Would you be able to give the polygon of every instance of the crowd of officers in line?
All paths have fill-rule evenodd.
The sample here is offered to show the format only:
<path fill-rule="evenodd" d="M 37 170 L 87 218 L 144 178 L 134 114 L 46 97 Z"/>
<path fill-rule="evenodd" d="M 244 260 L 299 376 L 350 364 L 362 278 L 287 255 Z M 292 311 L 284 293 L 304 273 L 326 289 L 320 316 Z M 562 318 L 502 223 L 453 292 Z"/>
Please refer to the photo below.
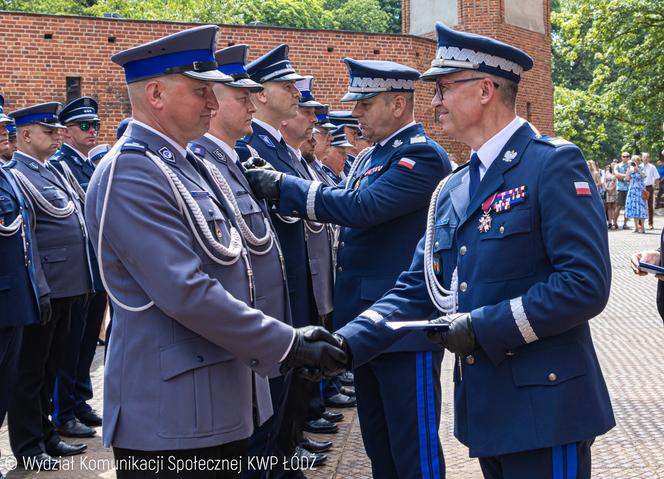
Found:
<path fill-rule="evenodd" d="M 103 420 L 88 404 L 92 396 L 90 368 L 107 304 L 111 311 L 104 371 L 103 444 L 113 448 L 118 479 L 144 477 L 144 471 L 123 465 L 173 458 L 218 459 L 261 456 L 294 459 L 310 467 L 323 464 L 333 443 L 305 437 L 304 432 L 334 433 L 343 415 L 325 407 L 356 407 L 374 478 L 445 477 L 445 463 L 438 433 L 441 409 L 441 364 L 445 348 L 455 354 L 455 435 L 478 457 L 486 478 L 557 477 L 590 477 L 590 444 L 615 423 L 587 323 L 607 302 L 610 272 L 601 204 L 581 152 L 568 142 L 543 136 L 514 112 L 518 82 L 534 61 L 525 52 L 490 38 L 456 31 L 437 22 L 438 51 L 426 73 L 394 62 L 345 59 L 350 85 L 341 101 L 354 103 L 353 110 L 332 112 L 314 97 L 313 78 L 296 72 L 284 43 L 249 63 L 247 44 L 215 51 L 218 26 L 198 26 L 115 54 L 111 61 L 123 67 L 133 114 L 120 124 L 115 145 L 96 145 L 101 118 L 94 98 L 43 103 L 0 115 L 0 142 L 5 163 L 0 170 L 0 301 L 1 382 L 0 418 L 7 409 L 11 450 L 25 469 L 56 470 L 62 457 L 83 453 L 87 445 L 66 443 L 61 437 L 91 437 Z M 472 148 L 471 160 L 453 173 L 446 151 L 414 119 L 416 81 L 436 81 L 433 104 L 447 134 Z M 275 467 L 253 471 L 246 462 L 243 478 L 305 477 L 281 461 Z M 197 471 L 185 477 L 236 477 L 237 471 Z M 398 320 L 432 320 L 401 329 Z M 558 209 L 539 199 L 558 195 Z M 578 394 L 593 399 L 591 406 L 578 405 Z M 588 278 L 597 294 L 581 294 Z M 176 472 L 164 468 L 157 477 L 179 477 Z M 573 232 L 582 220 L 586 236 Z"/>

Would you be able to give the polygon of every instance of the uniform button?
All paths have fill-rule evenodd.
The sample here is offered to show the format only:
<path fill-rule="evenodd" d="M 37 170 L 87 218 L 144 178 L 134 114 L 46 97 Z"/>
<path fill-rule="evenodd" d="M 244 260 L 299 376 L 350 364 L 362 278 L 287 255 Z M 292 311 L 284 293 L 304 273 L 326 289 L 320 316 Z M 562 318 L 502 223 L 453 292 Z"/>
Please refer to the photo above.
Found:
<path fill-rule="evenodd" d="M 465 255 L 467 251 L 467 247 L 464 245 L 463 247 L 462 245 L 459 251 L 460 255 L 463 256 Z"/>
<path fill-rule="evenodd" d="M 345 242 L 341 241 L 343 242 L 340 242 L 339 247 L 342 248 L 345 246 Z"/>
<path fill-rule="evenodd" d="M 551 382 L 555 382 L 557 379 L 557 374 L 552 372 L 548 374 L 548 380 Z"/>
<path fill-rule="evenodd" d="M 461 282 L 459 286 L 459 290 L 462 292 L 465 292 L 467 290 L 468 286 L 466 282 Z"/>
<path fill-rule="evenodd" d="M 210 215 L 213 215 L 214 211 L 213 209 L 209 209 L 208 212 Z"/>
<path fill-rule="evenodd" d="M 473 365 L 475 362 L 475 357 L 472 355 L 468 355 L 466 358 L 466 363 L 469 365 Z"/>
<path fill-rule="evenodd" d="M 197 355 L 196 358 L 197 361 L 199 362 L 203 362 L 205 358 L 201 355 Z"/>
<path fill-rule="evenodd" d="M 503 234 L 505 230 L 504 226 L 500 226 L 499 231 L 500 234 Z"/>
<path fill-rule="evenodd" d="M 437 248 L 439 247 L 439 243 L 437 240 L 434 244 L 434 247 Z"/>
<path fill-rule="evenodd" d="M 342 272 L 343 270 L 341 266 L 340 265 L 337 269 L 338 272 Z"/>
<path fill-rule="evenodd" d="M 250 366 L 253 368 L 257 366 L 259 363 L 260 362 L 256 359 L 252 359 L 250 362 Z"/>
<path fill-rule="evenodd" d="M 291 214 L 293 215 L 297 215 L 298 213 L 298 211 L 296 210 L 292 210 Z"/>

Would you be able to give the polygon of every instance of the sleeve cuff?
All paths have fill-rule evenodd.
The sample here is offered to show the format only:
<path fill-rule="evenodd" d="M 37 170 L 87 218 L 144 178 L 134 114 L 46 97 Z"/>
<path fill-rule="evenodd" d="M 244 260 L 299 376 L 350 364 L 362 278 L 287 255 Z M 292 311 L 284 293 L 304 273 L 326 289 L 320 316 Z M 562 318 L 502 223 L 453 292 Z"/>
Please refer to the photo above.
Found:
<path fill-rule="evenodd" d="M 286 358 L 290 352 L 294 343 L 296 334 L 296 330 L 294 328 L 292 331 L 292 336 L 289 345 L 279 361 L 279 363 L 282 363 Z"/>

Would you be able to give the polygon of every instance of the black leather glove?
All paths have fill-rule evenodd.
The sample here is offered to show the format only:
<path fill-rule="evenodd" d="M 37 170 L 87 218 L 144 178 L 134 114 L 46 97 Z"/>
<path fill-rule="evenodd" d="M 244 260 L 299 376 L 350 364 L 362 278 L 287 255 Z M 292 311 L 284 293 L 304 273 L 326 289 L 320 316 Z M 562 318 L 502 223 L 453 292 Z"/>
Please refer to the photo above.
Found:
<path fill-rule="evenodd" d="M 347 359 L 336 338 L 324 328 L 317 326 L 309 326 L 295 329 L 296 335 L 290 351 L 282 363 L 281 369 L 284 374 L 287 370 L 304 368 L 320 370 L 324 377 L 332 377 L 344 371 Z M 312 374 L 309 370 L 308 374 Z"/>
<path fill-rule="evenodd" d="M 245 176 L 250 185 L 252 190 L 257 198 L 269 200 L 278 200 L 280 195 L 280 189 L 284 174 L 273 170 L 261 169 L 250 169 L 245 172 Z"/>
<path fill-rule="evenodd" d="M 345 365 L 345 369 L 350 371 L 352 369 L 353 355 L 350 346 L 347 341 L 346 338 L 334 332 L 333 336 L 337 341 L 341 350 L 345 353 L 347 360 Z"/>
<path fill-rule="evenodd" d="M 40 321 L 40 325 L 45 326 L 51 319 L 52 313 L 52 309 L 49 295 L 44 295 L 39 298 Z"/>
<path fill-rule="evenodd" d="M 272 165 L 262 158 L 253 156 L 241 163 L 246 170 L 257 169 L 264 169 L 269 170 L 276 171 Z"/>
<path fill-rule="evenodd" d="M 432 321 L 432 323 L 439 323 L 442 325 L 448 325 L 448 329 L 435 330 L 431 330 L 427 332 L 428 339 L 457 354 L 466 355 L 472 352 L 477 347 L 470 313 L 460 313 L 451 315 L 443 316 Z"/>

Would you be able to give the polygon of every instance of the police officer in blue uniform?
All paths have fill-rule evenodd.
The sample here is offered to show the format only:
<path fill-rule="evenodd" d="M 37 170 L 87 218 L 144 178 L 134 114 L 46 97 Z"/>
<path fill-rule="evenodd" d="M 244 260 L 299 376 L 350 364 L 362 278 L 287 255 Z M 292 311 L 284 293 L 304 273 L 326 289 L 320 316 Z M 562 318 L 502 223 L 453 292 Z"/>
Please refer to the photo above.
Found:
<path fill-rule="evenodd" d="M 515 103 L 521 73 L 530 69 L 534 61 L 522 50 L 486 37 L 455 31 L 437 22 L 438 54 L 423 79 L 437 82 L 433 104 L 446 134 L 472 148 L 471 161 L 438 187 L 432 198 L 425 237 L 419 244 L 409 270 L 402 274 L 393 290 L 338 332 L 352 353 L 354 367 L 363 364 L 402 335 L 387 327 L 387 321 L 425 319 L 445 314 L 432 324 L 443 330 L 429 334 L 435 342 L 455 353 L 455 435 L 479 461 L 484 476 L 491 479 L 560 478 L 590 478 L 590 447 L 595 438 L 615 426 L 609 397 L 594 348 L 588 321 L 601 312 L 608 300 L 611 276 L 605 217 L 600 198 L 580 149 L 567 141 L 539 135 L 529 123 L 516 116 Z"/>
<path fill-rule="evenodd" d="M 4 113 L 4 97 L 0 94 L 0 165 L 10 161 L 13 155 L 14 148 L 12 146 L 9 140 L 10 129 L 14 128 L 13 120 Z"/>
<path fill-rule="evenodd" d="M 62 365 L 57 374 L 54 395 L 54 405 L 52 417 L 61 435 L 69 437 L 90 437 L 96 434 L 93 427 L 101 426 L 103 420 L 86 402 L 93 398 L 92 382 L 90 376 L 90 370 L 96 349 L 98 336 L 106 309 L 107 299 L 99 274 L 97 262 L 91 245 L 89 245 L 91 268 L 93 276 L 94 292 L 89 295 L 86 305 L 77 306 L 72 313 L 67 352 Z M 95 168 L 94 164 L 88 157 L 90 151 L 95 147 L 100 126 L 97 101 L 90 97 L 81 97 L 70 102 L 58 113 L 59 122 L 66 127 L 63 131 L 64 142 L 49 160 L 50 164 L 60 172 L 84 203 L 85 192 Z"/>
<path fill-rule="evenodd" d="M 331 187 L 270 171 L 250 170 L 246 174 L 256 194 L 278 202 L 279 213 L 342 225 L 338 246 L 333 325 L 337 328 L 349 322 L 389 290 L 400 273 L 407 267 L 424 227 L 429 197 L 440 180 L 451 172 L 445 150 L 426 135 L 423 126 L 414 122 L 414 89 L 420 73 L 411 68 L 391 62 L 345 59 L 350 75 L 350 86 L 342 101 L 357 101 L 353 112 L 367 137 L 377 145 L 356 160 L 344 187 Z M 412 334 L 389 351 L 354 369 L 358 412 L 366 451 L 371 461 L 374 476 L 379 478 L 426 477 L 432 471 L 439 477 L 444 474 L 444 462 L 438 436 L 440 405 L 440 367 L 443 352 L 420 334 Z"/>
<path fill-rule="evenodd" d="M 4 272 L 0 277 L 0 358 L 0 426 L 1 426 L 13 395 L 17 376 L 19 356 L 24 327 L 45 325 L 50 319 L 51 313 L 48 285 L 45 280 L 36 248 L 34 236 L 34 223 L 31 219 L 28 205 L 15 180 L 9 171 L 11 164 L 0 166 L 0 263 Z M 0 110 L 0 127 L 14 122 Z"/>
<path fill-rule="evenodd" d="M 17 127 L 18 151 L 14 154 L 11 171 L 24 193 L 32 214 L 40 259 L 49 288 L 53 315 L 48 324 L 25 327 L 19 363 L 19 377 L 14 398 L 9 410 L 9 436 L 13 452 L 28 468 L 58 467 L 52 456 L 67 456 L 83 452 L 87 447 L 83 444 L 68 444 L 62 441 L 49 416 L 56 371 L 60 368 L 69 346 L 68 341 L 72 310 L 82 308 L 93 287 L 88 257 L 87 234 L 79 195 L 72 189 L 62 175 L 46 161 L 57 150 L 60 126 L 57 115 L 62 104 L 51 102 L 25 108 L 11 113 Z"/>
<path fill-rule="evenodd" d="M 86 197 L 86 216 L 107 293 L 114 304 L 114 323 L 105 366 L 103 442 L 113 448 L 115 458 L 131 462 L 136 459 L 168 462 L 172 459 L 217 460 L 243 458 L 251 432 L 272 414 L 266 377 L 292 368 L 313 367 L 333 375 L 345 357 L 330 344 L 330 335 L 321 328 L 296 329 L 252 307 L 255 288 L 248 254 L 239 231 L 232 224 L 231 198 L 216 191 L 201 175 L 201 161 L 185 148 L 189 142 L 201 137 L 208 130 L 211 112 L 220 108 L 209 82 L 229 82 L 233 79 L 219 71 L 213 54 L 218 27 L 201 25 L 113 55 L 112 62 L 123 66 L 132 105 L 132 119 L 124 135 L 95 170 Z M 144 471 L 118 468 L 118 478 L 144 477 Z M 211 470 L 195 475 L 202 478 L 230 477 L 229 473 Z M 173 478 L 181 476 L 167 465 L 154 476 Z"/>
<path fill-rule="evenodd" d="M 335 125 L 337 127 L 343 127 L 343 130 L 349 142 L 353 147 L 347 152 L 347 159 L 344 168 L 344 174 L 348 174 L 356 157 L 360 152 L 361 150 L 356 149 L 357 139 L 360 132 L 360 128 L 358 120 L 352 116 L 352 111 L 337 110 L 328 112 L 328 118 L 331 124 Z"/>
<path fill-rule="evenodd" d="M 329 132 L 330 138 L 330 142 L 322 167 L 323 170 L 334 183 L 336 185 L 340 184 L 345 177 L 344 170 L 348 153 L 353 146 L 348 140 L 345 133 L 345 127 L 341 125 Z"/>

